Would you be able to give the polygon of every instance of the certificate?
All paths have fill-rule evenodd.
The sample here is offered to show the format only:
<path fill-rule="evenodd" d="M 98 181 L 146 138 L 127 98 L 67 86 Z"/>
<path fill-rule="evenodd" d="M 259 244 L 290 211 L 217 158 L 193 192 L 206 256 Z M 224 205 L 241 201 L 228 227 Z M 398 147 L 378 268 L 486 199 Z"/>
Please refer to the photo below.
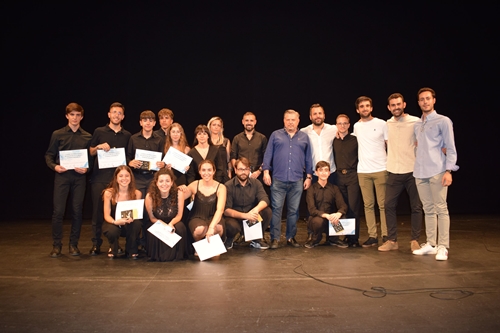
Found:
<path fill-rule="evenodd" d="M 60 165 L 66 169 L 71 170 L 77 168 L 88 168 L 88 156 L 87 149 L 79 149 L 75 150 L 69 150 L 59 151 Z"/>
<path fill-rule="evenodd" d="M 160 162 L 162 157 L 162 153 L 160 152 L 146 150 L 140 149 L 136 149 L 135 158 L 135 159 L 143 162 L 143 163 L 140 169 L 147 170 L 153 170 L 157 171 L 160 169 L 156 166 L 156 162 Z"/>
<path fill-rule="evenodd" d="M 148 231 L 166 244 L 170 247 L 173 248 L 175 245 L 182 237 L 175 233 L 173 229 L 165 223 L 162 221 L 156 221 L 149 229 L 148 227 Z"/>
<path fill-rule="evenodd" d="M 258 217 L 258 221 L 253 221 L 243 220 L 242 222 L 244 231 L 244 235 L 245 241 L 249 241 L 257 239 L 261 239 L 263 238 L 262 227 L 262 218 L 259 213 Z"/>
<path fill-rule="evenodd" d="M 210 237 L 210 242 L 208 242 L 206 238 L 203 239 L 194 243 L 193 244 L 194 248 L 198 255 L 201 262 L 202 261 L 208 259 L 223 253 L 226 253 L 227 251 L 219 235 L 215 234 L 214 236 Z"/>
<path fill-rule="evenodd" d="M 187 166 L 188 168 L 193 158 L 172 147 L 170 147 L 162 161 L 166 163 L 166 164 L 170 164 L 172 168 L 184 174 L 185 174 Z"/>
<path fill-rule="evenodd" d="M 97 150 L 97 156 L 99 169 L 112 168 L 117 167 L 121 165 L 126 165 L 125 150 L 124 148 L 112 148 L 107 152 L 101 149 Z"/>
<path fill-rule="evenodd" d="M 355 235 L 355 220 L 354 218 L 351 218 L 347 219 L 341 219 L 339 220 L 344 230 L 336 232 L 331 222 L 329 222 L 329 236 L 344 235 Z"/>
<path fill-rule="evenodd" d="M 118 220 L 122 218 L 143 219 L 144 198 L 139 200 L 130 200 L 117 202 L 115 216 L 115 220 Z"/>

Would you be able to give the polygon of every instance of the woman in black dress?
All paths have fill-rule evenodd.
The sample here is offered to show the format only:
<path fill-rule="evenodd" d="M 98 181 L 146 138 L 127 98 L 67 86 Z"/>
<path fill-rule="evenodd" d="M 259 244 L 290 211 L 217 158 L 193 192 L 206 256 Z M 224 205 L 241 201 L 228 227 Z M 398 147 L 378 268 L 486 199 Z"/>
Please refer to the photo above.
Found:
<path fill-rule="evenodd" d="M 174 180 L 175 178 L 172 171 L 168 168 L 164 168 L 157 172 L 152 181 L 145 199 L 145 204 L 147 212 L 152 223 L 159 223 L 164 222 L 177 234 L 183 238 L 172 248 L 150 233 L 147 234 L 148 254 L 151 261 L 175 261 L 187 259 L 186 244 L 186 238 L 187 234 L 185 225 L 181 221 L 183 213 L 184 203 L 184 198 L 182 194 L 178 196 L 178 190 Z"/>
<path fill-rule="evenodd" d="M 219 148 L 213 145 L 210 139 L 208 127 L 204 125 L 198 125 L 195 130 L 195 139 L 193 144 L 193 148 L 189 151 L 188 155 L 193 158 L 189 169 L 186 175 L 188 184 L 189 184 L 196 180 L 201 179 L 198 169 L 200 162 L 206 160 L 210 160 L 215 164 L 214 179 L 223 184 L 227 178 L 227 168 L 225 165 L 225 160 L 222 159 L 219 153 Z"/>

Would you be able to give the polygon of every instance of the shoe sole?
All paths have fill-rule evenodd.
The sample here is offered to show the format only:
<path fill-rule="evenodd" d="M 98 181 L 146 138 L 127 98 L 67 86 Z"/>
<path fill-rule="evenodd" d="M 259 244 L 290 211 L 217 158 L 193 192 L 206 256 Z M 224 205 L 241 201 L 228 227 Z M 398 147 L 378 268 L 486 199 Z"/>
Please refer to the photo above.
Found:
<path fill-rule="evenodd" d="M 363 248 L 367 248 L 375 246 L 378 246 L 378 243 L 374 243 L 374 244 L 365 245 L 364 243 L 362 246 Z"/>

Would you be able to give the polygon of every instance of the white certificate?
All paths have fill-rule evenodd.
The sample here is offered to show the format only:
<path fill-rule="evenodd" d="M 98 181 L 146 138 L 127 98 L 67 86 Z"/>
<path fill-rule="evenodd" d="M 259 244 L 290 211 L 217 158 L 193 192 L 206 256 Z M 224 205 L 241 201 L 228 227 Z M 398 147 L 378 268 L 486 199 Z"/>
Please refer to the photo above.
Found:
<path fill-rule="evenodd" d="M 122 218 L 142 219 L 143 217 L 144 199 L 137 200 L 130 200 L 117 202 L 115 216 L 115 220 L 118 220 Z"/>
<path fill-rule="evenodd" d="M 113 148 L 106 152 L 101 149 L 97 150 L 97 154 L 98 162 L 99 169 L 113 168 L 117 167 L 121 165 L 126 165 L 125 150 L 124 148 Z"/>
<path fill-rule="evenodd" d="M 66 169 L 71 170 L 77 168 L 88 168 L 88 158 L 87 149 L 79 149 L 75 150 L 71 150 L 59 151 L 60 165 Z"/>
<path fill-rule="evenodd" d="M 148 170 L 153 170 L 158 171 L 159 169 L 156 164 L 156 162 L 160 162 L 162 159 L 162 153 L 160 152 L 145 150 L 140 149 L 136 149 L 135 158 L 135 159 L 143 162 L 143 166 L 139 169 Z"/>
<path fill-rule="evenodd" d="M 191 160 L 192 162 L 192 157 L 191 157 L 172 147 L 170 147 L 162 161 L 166 163 L 166 164 L 170 164 L 172 168 L 184 174 L 185 174 L 186 170 L 186 167 L 190 166 Z"/>
<path fill-rule="evenodd" d="M 242 223 L 243 223 L 244 235 L 245 241 L 249 241 L 257 239 L 261 239 L 263 238 L 262 227 L 262 223 L 260 222 L 250 222 L 247 220 L 243 220 Z"/>
<path fill-rule="evenodd" d="M 199 257 L 200 261 L 202 261 L 227 252 L 227 251 L 219 235 L 215 234 L 214 236 L 210 237 L 210 242 L 208 242 L 206 238 L 203 239 L 192 244 Z"/>
<path fill-rule="evenodd" d="M 355 219 L 353 218 L 350 218 L 346 219 L 341 219 L 339 220 L 344 230 L 340 231 L 341 232 L 336 232 L 331 222 L 329 222 L 329 236 L 344 235 L 355 235 Z"/>
<path fill-rule="evenodd" d="M 162 221 L 156 221 L 149 229 L 148 227 L 148 231 L 166 244 L 170 247 L 173 248 L 175 245 L 182 237 L 175 233 L 172 228 Z M 181 223 L 183 222 L 178 222 Z"/>

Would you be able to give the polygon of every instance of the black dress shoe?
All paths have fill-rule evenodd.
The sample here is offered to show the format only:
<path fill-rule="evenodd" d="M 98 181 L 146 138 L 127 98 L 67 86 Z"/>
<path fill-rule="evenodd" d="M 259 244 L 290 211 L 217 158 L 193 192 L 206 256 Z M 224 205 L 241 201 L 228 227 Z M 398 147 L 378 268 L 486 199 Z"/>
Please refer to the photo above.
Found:
<path fill-rule="evenodd" d="M 273 249 L 277 249 L 279 248 L 279 244 L 278 240 L 274 239 L 275 240 L 272 240 L 270 248 Z"/>
<path fill-rule="evenodd" d="M 296 238 L 291 238 L 287 240 L 287 245 L 297 248 L 301 246 L 300 245 L 295 239 Z"/>
<path fill-rule="evenodd" d="M 360 248 L 361 246 L 359 242 L 360 241 L 354 241 L 349 243 L 349 247 L 354 248 Z"/>
<path fill-rule="evenodd" d="M 80 254 L 80 250 L 78 249 L 77 245 L 69 245 L 69 254 L 73 256 L 79 256 Z"/>
<path fill-rule="evenodd" d="M 328 241 L 329 245 L 334 246 L 336 246 L 340 248 L 347 248 L 348 246 L 348 244 L 339 239 L 329 239 Z"/>
<path fill-rule="evenodd" d="M 101 253 L 100 248 L 99 246 L 95 245 L 94 245 L 89 252 L 90 255 L 93 256 L 99 255 Z"/>
<path fill-rule="evenodd" d="M 52 258 L 56 258 L 61 256 L 61 247 L 59 246 L 54 246 L 50 254 L 50 255 Z"/>

